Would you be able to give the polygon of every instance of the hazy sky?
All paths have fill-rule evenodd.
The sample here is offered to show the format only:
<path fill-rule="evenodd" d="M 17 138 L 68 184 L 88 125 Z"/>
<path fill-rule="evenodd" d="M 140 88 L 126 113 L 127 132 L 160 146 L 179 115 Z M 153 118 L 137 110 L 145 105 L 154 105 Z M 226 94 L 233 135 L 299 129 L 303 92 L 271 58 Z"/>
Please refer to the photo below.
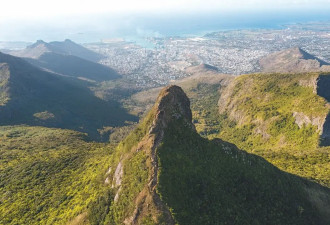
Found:
<path fill-rule="evenodd" d="M 329 7 L 330 3 L 330 0 L 6 0 L 1 2 L 1 9 L 0 18 L 2 22 L 7 20 L 23 18 L 27 19 L 63 15 L 81 14 L 115 12 L 135 12 L 156 11 L 160 12 L 187 11 L 203 11 L 214 10 L 238 9 L 279 8 L 293 8 L 297 7 L 306 8 Z"/>
<path fill-rule="evenodd" d="M 312 17 L 308 14 L 319 15 L 330 19 L 330 0 L 2 0 L 0 18 L 0 41 L 17 40 L 33 41 L 37 39 L 54 40 L 54 39 L 71 38 L 82 41 L 100 38 L 126 34 L 153 34 L 164 33 L 164 26 L 168 30 L 175 28 L 178 30 L 195 26 L 200 30 L 207 29 L 219 29 L 235 20 L 237 24 L 232 24 L 232 27 L 239 27 L 240 23 L 244 24 L 249 20 L 251 24 L 256 22 L 297 22 L 294 17 L 298 15 L 300 19 L 305 17 L 317 20 L 322 17 Z M 290 10 L 303 10 L 290 18 L 287 18 L 294 14 Z M 219 15 L 223 17 L 211 17 L 210 15 Z M 218 20 L 219 25 L 214 24 L 214 20 Z M 206 27 L 213 22 L 213 27 Z M 259 11 L 263 14 L 256 17 Z M 250 24 L 245 24 L 246 28 Z M 91 35 L 96 36 L 91 39 Z"/>

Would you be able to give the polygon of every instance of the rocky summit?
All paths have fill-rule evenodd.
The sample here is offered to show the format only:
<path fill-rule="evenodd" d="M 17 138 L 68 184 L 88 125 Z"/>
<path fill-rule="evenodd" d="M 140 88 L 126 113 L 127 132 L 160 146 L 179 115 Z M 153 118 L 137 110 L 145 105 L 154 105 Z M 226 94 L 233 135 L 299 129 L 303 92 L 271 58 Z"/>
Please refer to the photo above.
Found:
<path fill-rule="evenodd" d="M 281 171 L 260 157 L 245 152 L 239 149 L 234 145 L 218 139 L 210 140 L 200 137 L 191 122 L 190 101 L 179 86 L 168 86 L 161 91 L 155 104 L 146 117 L 131 134 L 119 144 L 112 160 L 112 165 L 116 165 L 107 175 L 106 182 L 113 192 L 112 199 L 109 203 L 109 213 L 102 216 L 102 224 L 227 224 L 327 224 L 329 218 L 322 205 L 330 199 L 329 190 L 319 185 Z"/>

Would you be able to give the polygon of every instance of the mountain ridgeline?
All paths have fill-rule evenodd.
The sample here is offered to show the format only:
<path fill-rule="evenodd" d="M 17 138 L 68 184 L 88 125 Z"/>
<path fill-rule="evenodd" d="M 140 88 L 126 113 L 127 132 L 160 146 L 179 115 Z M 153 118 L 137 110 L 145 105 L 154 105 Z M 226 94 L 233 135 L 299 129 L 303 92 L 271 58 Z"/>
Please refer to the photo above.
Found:
<path fill-rule="evenodd" d="M 330 84 L 330 76 L 328 75 L 320 75 L 317 80 L 317 90 L 316 90 L 318 95 L 326 99 L 328 103 L 329 101 L 330 103 L 330 88 L 329 90 Z M 320 144 L 323 146 L 330 146 L 330 112 L 327 116 L 323 125 L 322 133 L 321 138 L 322 138 Z"/>
<path fill-rule="evenodd" d="M 202 138 L 196 131 L 192 121 L 192 115 L 189 100 L 181 88 L 177 86 L 169 86 L 161 91 L 154 106 L 145 118 L 131 134 L 119 144 L 112 160 L 112 165 L 116 165 L 108 175 L 107 180 L 112 182 L 113 200 L 109 201 L 107 207 L 104 203 L 94 204 L 89 215 L 92 224 L 327 224 L 329 220 L 327 208 L 322 207 L 330 201 L 329 189 L 287 173 L 281 171 L 260 157 L 241 151 L 234 145 L 218 139 L 210 140 Z M 108 208 L 108 213 L 104 214 L 104 206 Z M 94 218 L 98 218 L 97 223 L 92 222 Z M 94 216 L 98 213 L 102 213 L 99 217 Z"/>
<path fill-rule="evenodd" d="M 12 54 L 15 55 L 25 58 L 34 58 L 36 59 L 46 52 L 51 52 L 64 55 L 71 55 L 82 58 L 89 61 L 96 62 L 97 62 L 103 58 L 103 56 L 88 49 L 87 49 L 80 45 L 75 43 L 72 41 L 68 39 L 66 39 L 66 40 L 62 42 L 56 41 L 47 43 L 47 42 L 41 40 L 35 41 L 37 42 L 27 47 L 26 49 L 22 50 L 15 51 L 11 51 Z"/>
<path fill-rule="evenodd" d="M 308 53 L 299 47 L 287 49 L 277 52 L 276 52 L 266 56 L 259 60 L 260 67 L 262 72 L 271 73 L 277 72 L 278 73 L 292 73 L 315 72 L 319 72 L 321 71 L 326 72 L 330 72 L 330 64 Z"/>
<path fill-rule="evenodd" d="M 126 113 L 117 101 L 105 101 L 96 97 L 88 87 L 88 82 L 83 81 L 68 77 L 59 76 L 53 73 L 44 71 L 30 64 L 24 60 L 10 55 L 0 53 L 0 125 L 8 125 L 23 124 L 65 128 L 86 132 L 95 138 L 99 135 L 97 129 L 101 129 L 105 126 L 116 126 L 123 125 L 126 120 L 135 120 L 135 117 Z"/>
<path fill-rule="evenodd" d="M 64 42 L 53 42 L 47 43 L 40 40 L 23 50 L 8 52 L 12 55 L 24 58 L 29 62 L 34 65 L 45 70 L 53 72 L 58 74 L 96 81 L 103 81 L 116 79 L 122 77 L 117 72 L 110 68 L 96 62 L 102 59 L 102 55 L 101 55 L 83 47 L 69 40 L 65 40 Z"/>

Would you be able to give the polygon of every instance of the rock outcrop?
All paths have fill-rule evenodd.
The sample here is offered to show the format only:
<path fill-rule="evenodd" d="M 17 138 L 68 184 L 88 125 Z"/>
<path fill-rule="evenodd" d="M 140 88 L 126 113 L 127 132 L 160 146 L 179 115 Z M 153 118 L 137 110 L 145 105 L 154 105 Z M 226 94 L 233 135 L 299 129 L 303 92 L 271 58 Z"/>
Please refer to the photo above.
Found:
<path fill-rule="evenodd" d="M 307 73 L 305 74 L 261 74 L 249 75 L 238 77 L 225 88 L 221 90 L 221 95 L 218 104 L 220 114 L 225 114 L 240 127 L 251 124 L 255 127 L 253 134 L 260 134 L 266 141 L 270 136 L 268 131 L 275 121 L 278 121 L 289 114 L 294 118 L 296 124 L 302 129 L 306 126 L 311 125 L 317 127 L 317 131 L 320 135 L 321 139 L 321 145 L 330 145 L 330 117 L 328 114 L 330 107 L 329 101 L 330 99 L 330 75 L 315 73 Z M 282 105 L 276 102 L 285 100 L 280 96 L 286 96 L 285 101 Z M 286 108 L 280 109 L 284 104 L 289 103 Z M 307 89 L 296 88 L 294 87 L 302 87 Z M 254 115 L 260 112 L 260 116 Z M 309 91 L 311 87 L 313 92 Z M 307 103 L 310 106 L 306 107 Z M 283 110 L 287 111 L 284 114 Z"/>
<path fill-rule="evenodd" d="M 322 97 L 326 99 L 329 103 L 330 105 L 330 75 L 320 75 L 317 80 L 317 94 Z M 323 146 L 329 146 L 330 144 L 330 112 L 325 119 L 325 120 L 322 127 L 321 144 Z"/>
<path fill-rule="evenodd" d="M 176 224 L 167 206 L 162 201 L 156 191 L 158 182 L 158 160 L 156 150 L 163 139 L 164 135 L 164 131 L 171 122 L 178 120 L 183 120 L 187 128 L 195 130 L 195 128 L 191 121 L 192 121 L 192 114 L 190 108 L 190 102 L 188 98 L 181 88 L 175 85 L 171 85 L 163 89 L 160 93 L 154 106 L 145 120 L 149 120 L 144 124 L 146 132 L 139 142 L 134 145 L 128 151 L 120 156 L 121 159 L 114 174 L 112 186 L 117 190 L 114 201 L 116 204 L 120 205 L 122 200 L 122 195 L 126 195 L 130 190 L 125 191 L 125 187 L 122 186 L 122 180 L 123 172 L 127 168 L 130 161 L 134 160 L 138 152 L 142 152 L 147 157 L 146 168 L 147 166 L 148 176 L 147 181 L 144 186 L 136 196 L 134 202 L 134 210 L 126 215 L 123 222 L 125 224 L 143 224 L 144 219 L 151 215 L 152 219 L 155 223 L 160 223 L 160 219 L 167 224 Z M 119 147 L 125 145 L 125 140 Z"/>

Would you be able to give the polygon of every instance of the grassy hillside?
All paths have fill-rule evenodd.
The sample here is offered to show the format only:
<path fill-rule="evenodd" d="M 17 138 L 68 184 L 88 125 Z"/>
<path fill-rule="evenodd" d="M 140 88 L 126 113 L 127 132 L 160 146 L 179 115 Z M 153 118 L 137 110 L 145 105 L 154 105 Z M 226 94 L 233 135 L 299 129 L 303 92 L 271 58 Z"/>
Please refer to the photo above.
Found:
<path fill-rule="evenodd" d="M 155 105 L 147 115 L 125 139 L 115 149 L 111 145 L 88 142 L 86 135 L 73 131 L 39 127 L 17 126 L 4 126 L 0 128 L 0 224 L 132 224 L 298 224 L 326 224 L 330 221 L 329 214 L 330 195 L 329 189 L 287 173 L 281 171 L 260 157 L 241 151 L 234 145 L 218 139 L 212 141 L 199 136 L 191 122 L 192 118 L 189 100 L 180 88 L 173 86 L 162 91 Z M 211 89 L 204 86 L 199 86 L 200 93 Z M 198 103 L 211 104 L 207 100 Z"/>
<path fill-rule="evenodd" d="M 231 77 L 224 78 L 218 75 L 200 75 L 187 78 L 177 82 L 184 90 L 190 98 L 194 124 L 198 132 L 205 137 L 211 138 L 219 137 L 232 143 L 247 151 L 260 155 L 285 171 L 314 180 L 326 186 L 330 186 L 330 178 L 329 147 L 318 147 L 320 140 L 320 130 L 323 120 L 329 111 L 329 107 L 326 100 L 322 96 L 328 98 L 326 75 L 322 75 L 318 82 L 319 73 L 310 73 L 308 74 L 256 74 L 237 77 L 233 82 Z M 153 104 L 160 89 L 158 88 L 141 92 L 134 95 L 129 106 L 134 110 L 143 112 Z M 293 116 L 295 112 L 301 127 L 297 123 Z M 218 103 L 220 96 L 223 96 L 222 101 Z"/>
<path fill-rule="evenodd" d="M 99 82 L 116 79 L 121 77 L 117 72 L 110 68 L 100 64 L 80 58 L 76 56 L 70 55 L 64 55 L 51 52 L 47 52 L 43 54 L 37 59 L 26 58 L 27 61 L 36 66 L 58 74 L 70 76 Z"/>
<path fill-rule="evenodd" d="M 124 125 L 125 121 L 133 121 L 137 118 L 129 114 L 123 109 L 118 101 L 114 100 L 105 101 L 95 96 L 93 92 L 89 89 L 87 82 L 60 76 L 43 71 L 31 65 L 22 59 L 0 53 L 0 61 L 5 63 L 7 67 L 0 68 L 0 80 L 1 78 L 0 90 L 2 102 L 6 101 L 6 104 L 0 105 L 0 125 L 12 125 L 23 124 L 65 128 L 86 132 L 94 138 L 100 138 L 98 130 L 108 126 L 117 126 Z"/>
<path fill-rule="evenodd" d="M 202 138 L 196 133 L 184 128 L 184 124 L 177 122 L 170 125 L 165 133 L 164 141 L 158 150 L 160 168 L 158 192 L 170 208 L 172 214 L 178 224 L 308 224 L 327 224 L 319 220 L 318 216 L 308 197 L 305 186 L 302 181 L 291 175 L 282 172 L 261 158 L 241 152 L 234 146 L 219 140 L 210 141 Z M 317 192 L 316 188 L 311 192 Z"/>
<path fill-rule="evenodd" d="M 173 97 L 165 93 L 168 89 L 162 92 L 155 105 L 143 122 L 117 147 L 116 152 L 113 156 L 113 165 L 117 165 L 115 170 L 110 175 L 114 189 L 115 199 L 103 208 L 110 207 L 109 212 L 101 224 L 120 224 L 124 223 L 145 224 L 326 224 L 327 216 L 322 207 L 329 204 L 329 190 L 318 185 L 308 182 L 279 170 L 258 156 L 252 155 L 238 149 L 233 145 L 218 139 L 212 141 L 200 137 L 194 130 L 189 121 L 189 112 L 185 111 L 189 104 L 180 101 L 181 97 Z M 102 203 L 95 207 L 101 212 Z"/>
<path fill-rule="evenodd" d="M 315 93 L 314 85 L 318 74 L 264 74 L 246 75 L 238 77 L 226 88 L 222 90 L 221 94 L 209 86 L 202 86 L 196 91 L 204 97 L 192 102 L 192 108 L 196 127 L 199 133 L 210 138 L 218 137 L 235 144 L 240 148 L 259 155 L 265 158 L 283 170 L 311 179 L 328 186 L 330 185 L 329 162 L 329 152 L 327 147 L 318 147 L 320 137 L 319 130 L 324 119 L 330 110 L 326 100 Z M 297 117 L 301 127 L 296 123 L 295 113 L 306 117 Z"/>
<path fill-rule="evenodd" d="M 112 153 L 112 147 L 101 144 L 86 142 L 86 136 L 80 133 L 72 131 L 39 127 L 17 126 L 2 126 L 0 132 L 0 224 L 65 224 L 80 215 L 81 220 L 86 220 L 86 214 L 88 206 L 93 204 L 103 193 L 107 193 L 107 188 L 104 184 L 105 175 L 109 166 L 109 159 Z"/>

